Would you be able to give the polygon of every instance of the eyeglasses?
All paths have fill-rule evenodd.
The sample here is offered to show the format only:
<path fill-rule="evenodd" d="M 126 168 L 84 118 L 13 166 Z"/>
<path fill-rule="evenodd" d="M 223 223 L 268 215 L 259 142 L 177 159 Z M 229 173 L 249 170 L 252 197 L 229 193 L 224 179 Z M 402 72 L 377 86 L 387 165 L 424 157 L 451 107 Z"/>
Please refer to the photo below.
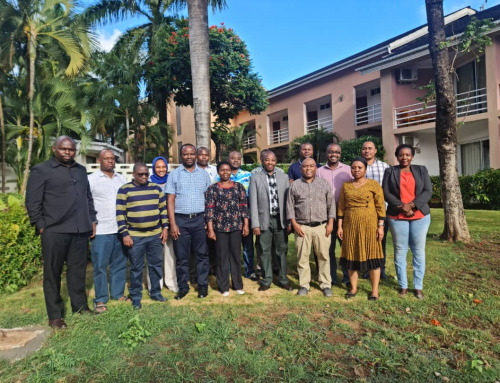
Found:
<path fill-rule="evenodd" d="M 145 173 L 136 173 L 137 176 L 141 177 L 145 177 L 149 176 L 149 173 L 147 172 Z"/>

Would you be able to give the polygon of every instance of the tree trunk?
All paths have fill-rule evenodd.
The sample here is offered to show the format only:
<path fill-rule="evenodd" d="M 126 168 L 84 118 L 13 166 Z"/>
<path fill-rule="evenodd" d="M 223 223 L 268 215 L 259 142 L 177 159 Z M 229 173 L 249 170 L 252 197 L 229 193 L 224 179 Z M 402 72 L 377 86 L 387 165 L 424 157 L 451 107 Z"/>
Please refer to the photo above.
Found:
<path fill-rule="evenodd" d="M 196 145 L 210 148 L 211 133 L 210 120 L 210 89 L 209 66 L 209 49 L 208 26 L 208 0 L 188 0 L 189 34 L 190 55 L 193 91 L 193 103 L 195 119 Z"/>
<path fill-rule="evenodd" d="M 27 182 L 29 176 L 33 145 L 34 118 L 33 101 L 35 89 L 34 90 L 35 82 L 35 72 L 36 50 L 36 31 L 31 27 L 28 37 L 29 65 L 29 89 L 28 93 L 29 107 L 29 128 L 28 151 L 25 166 L 23 180 L 20 193 L 21 195 L 25 194 Z"/>
<path fill-rule="evenodd" d="M 2 175 L 1 179 L 2 185 L 1 193 L 5 194 L 6 184 L 6 138 L 5 131 L 4 114 L 3 109 L 2 98 L 0 94 L 0 125 L 2 140 L 2 159 L 1 157 L 2 165 L 1 167 Z"/>
<path fill-rule="evenodd" d="M 129 139 L 130 133 L 129 116 L 128 107 L 125 111 L 125 115 L 126 131 L 127 136 L 126 140 L 127 150 L 125 158 L 125 162 L 130 163 L 130 148 Z"/>
<path fill-rule="evenodd" d="M 440 43 L 446 41 L 443 11 L 443 0 L 426 0 L 426 6 L 429 34 L 429 48 L 433 66 L 436 95 L 436 142 L 438 154 L 441 183 L 441 192 L 444 211 L 444 228 L 440 238 L 450 241 L 462 241 L 466 242 L 470 240 L 470 236 L 465 216 L 459 182 L 457 164 L 457 136 L 456 113 L 456 103 L 447 48 L 441 49 Z"/>

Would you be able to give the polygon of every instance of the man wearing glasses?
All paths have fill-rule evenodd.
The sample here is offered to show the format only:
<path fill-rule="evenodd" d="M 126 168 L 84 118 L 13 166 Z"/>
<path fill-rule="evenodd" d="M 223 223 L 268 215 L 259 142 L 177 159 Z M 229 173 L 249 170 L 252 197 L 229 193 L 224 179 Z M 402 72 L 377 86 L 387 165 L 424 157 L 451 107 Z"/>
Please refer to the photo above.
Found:
<path fill-rule="evenodd" d="M 334 195 L 336 206 L 338 205 L 341 190 L 344 183 L 351 180 L 352 178 L 350 167 L 340 162 L 341 154 L 341 148 L 339 144 L 332 143 L 326 148 L 327 164 L 317 169 L 316 177 L 324 179 L 329 183 Z M 337 220 L 335 220 L 334 227 L 332 234 L 332 239 L 329 252 L 330 258 L 330 266 L 332 285 L 337 284 L 337 264 L 335 256 L 337 225 Z M 343 268 L 343 274 L 342 283 L 346 284 L 349 283 L 349 278 L 347 269 Z M 338 238 L 340 246 L 342 241 Z"/>
<path fill-rule="evenodd" d="M 163 255 L 163 248 L 168 236 L 168 219 L 166 205 L 166 199 L 162 188 L 148 180 L 149 175 L 148 168 L 145 163 L 139 162 L 133 166 L 133 181 L 124 185 L 118 190 L 116 204 L 116 217 L 118 225 L 118 232 L 122 235 L 123 243 L 128 249 L 128 255 L 130 263 L 130 281 L 129 296 L 135 310 L 141 309 L 142 289 L 142 280 L 144 264 L 144 256 L 146 255 L 151 284 L 150 299 L 164 303 L 167 299 L 161 295 L 160 281 L 162 277 Z"/>

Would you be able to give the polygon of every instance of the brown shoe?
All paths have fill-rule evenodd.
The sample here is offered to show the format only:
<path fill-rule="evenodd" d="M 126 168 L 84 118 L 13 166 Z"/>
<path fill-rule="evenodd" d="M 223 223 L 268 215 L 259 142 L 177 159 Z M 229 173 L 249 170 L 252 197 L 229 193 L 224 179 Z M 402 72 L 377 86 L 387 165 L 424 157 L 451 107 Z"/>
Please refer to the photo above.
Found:
<path fill-rule="evenodd" d="M 291 291 L 293 290 L 291 286 L 288 284 L 290 283 L 282 284 L 280 282 L 278 286 L 283 289 L 287 291 Z"/>
<path fill-rule="evenodd" d="M 401 298 L 405 297 L 408 291 L 408 289 L 406 288 L 401 288 L 399 291 L 399 295 Z"/>
<path fill-rule="evenodd" d="M 48 321 L 49 326 L 55 329 L 66 329 L 67 327 L 66 323 L 65 322 L 62 318 L 58 318 L 60 319 L 50 320 Z"/>
<path fill-rule="evenodd" d="M 417 299 L 424 299 L 424 295 L 422 291 L 423 290 L 416 290 L 418 289 L 414 290 L 414 294 Z"/>
<path fill-rule="evenodd" d="M 266 291 L 271 287 L 263 284 L 262 283 L 258 289 L 258 291 Z"/>

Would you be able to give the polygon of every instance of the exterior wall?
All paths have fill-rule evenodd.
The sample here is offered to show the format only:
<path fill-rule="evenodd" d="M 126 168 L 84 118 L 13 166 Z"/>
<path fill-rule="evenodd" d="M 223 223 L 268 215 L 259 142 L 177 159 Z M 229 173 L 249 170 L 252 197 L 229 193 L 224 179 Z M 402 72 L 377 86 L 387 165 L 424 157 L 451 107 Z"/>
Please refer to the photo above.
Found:
<path fill-rule="evenodd" d="M 492 45 L 487 47 L 485 52 L 487 85 L 488 113 L 488 132 L 490 140 L 490 167 L 496 169 L 500 168 L 500 63 L 500 36 L 497 36 L 493 41 Z"/>

